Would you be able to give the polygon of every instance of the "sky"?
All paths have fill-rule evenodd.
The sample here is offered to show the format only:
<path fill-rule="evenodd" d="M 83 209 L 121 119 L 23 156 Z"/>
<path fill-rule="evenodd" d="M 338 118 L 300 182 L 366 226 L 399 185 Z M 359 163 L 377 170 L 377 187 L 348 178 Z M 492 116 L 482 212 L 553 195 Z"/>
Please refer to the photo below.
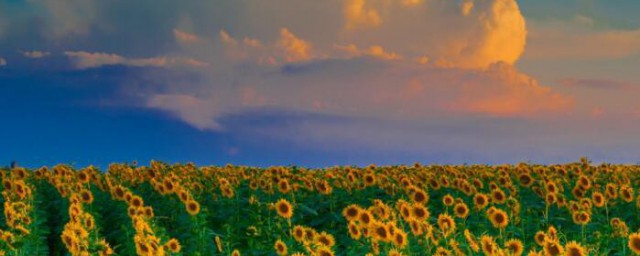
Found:
<path fill-rule="evenodd" d="M 96 165 L 105 168 L 110 162 L 192 162 L 202 165 L 235 164 L 257 166 L 288 165 L 323 167 L 338 165 L 452 164 L 549 163 L 575 162 L 583 155 L 595 162 L 640 163 L 640 41 L 640 1 L 570 0 L 243 0 L 179 1 L 157 0 L 121 1 L 78 0 L 1 0 L 0 11 L 0 167 L 14 160 L 23 166 L 34 167 L 63 163 L 78 166 Z"/>

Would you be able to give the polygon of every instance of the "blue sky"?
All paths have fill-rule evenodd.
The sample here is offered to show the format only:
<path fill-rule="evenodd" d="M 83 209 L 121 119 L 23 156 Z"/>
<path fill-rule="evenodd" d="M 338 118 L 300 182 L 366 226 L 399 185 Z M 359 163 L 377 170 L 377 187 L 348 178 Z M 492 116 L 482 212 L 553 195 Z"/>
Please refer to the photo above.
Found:
<path fill-rule="evenodd" d="M 640 105 L 636 99 L 640 94 L 640 19 L 636 14 L 640 7 L 640 1 L 612 1 L 416 0 L 387 3 L 382 0 L 283 1 L 230 0 L 176 2 L 165 1 L 107 2 L 102 1 L 0 1 L 0 112 L 1 124 L 0 166 L 13 160 L 30 167 L 63 163 L 106 167 L 109 163 L 138 161 L 145 165 L 151 160 L 222 165 L 229 163 L 258 166 L 295 165 L 314 167 L 345 165 L 433 163 L 514 163 L 525 161 L 545 163 L 576 161 L 582 155 L 601 162 L 640 163 Z"/>

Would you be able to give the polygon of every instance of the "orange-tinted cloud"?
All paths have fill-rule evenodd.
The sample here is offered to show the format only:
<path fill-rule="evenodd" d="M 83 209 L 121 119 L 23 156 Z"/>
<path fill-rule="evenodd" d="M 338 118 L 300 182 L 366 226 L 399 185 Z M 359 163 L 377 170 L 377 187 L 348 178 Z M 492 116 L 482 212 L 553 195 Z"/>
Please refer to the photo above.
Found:
<path fill-rule="evenodd" d="M 358 48 L 355 44 L 350 44 L 345 46 L 339 45 L 335 45 L 334 48 L 345 55 L 345 57 L 350 58 L 364 56 L 369 56 L 381 59 L 388 60 L 393 60 L 402 59 L 402 56 L 392 51 L 388 51 L 383 47 L 379 45 L 373 45 L 368 48 L 364 49 Z"/>
<path fill-rule="evenodd" d="M 345 28 L 349 30 L 355 29 L 363 27 L 374 27 L 378 26 L 382 23 L 382 19 L 381 19 L 377 9 L 367 6 L 367 0 L 346 0 L 345 3 L 343 12 L 346 20 Z M 407 4 L 407 3 L 411 4 L 416 2 L 416 0 L 403 0 L 403 3 Z"/>
<path fill-rule="evenodd" d="M 312 57 L 311 52 L 312 47 L 310 43 L 306 41 L 301 39 L 285 28 L 280 29 L 280 38 L 276 44 L 277 47 L 282 51 L 284 59 L 288 62 L 304 61 L 308 60 Z"/>
<path fill-rule="evenodd" d="M 486 74 L 492 81 L 491 85 L 483 84 L 489 82 L 470 81 L 461 87 L 459 98 L 451 103 L 451 107 L 456 110 L 502 117 L 526 116 L 530 116 L 542 113 L 566 113 L 574 104 L 572 99 L 551 90 L 551 88 L 540 85 L 537 80 L 519 72 L 512 66 L 504 63 L 498 63 L 491 66 Z"/>

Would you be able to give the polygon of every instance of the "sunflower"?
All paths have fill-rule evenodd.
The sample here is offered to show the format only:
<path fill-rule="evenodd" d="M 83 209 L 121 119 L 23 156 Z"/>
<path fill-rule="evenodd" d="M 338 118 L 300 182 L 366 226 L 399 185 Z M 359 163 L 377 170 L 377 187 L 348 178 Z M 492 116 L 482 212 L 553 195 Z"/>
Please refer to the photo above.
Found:
<path fill-rule="evenodd" d="M 407 236 L 405 232 L 401 230 L 397 230 L 393 235 L 393 244 L 397 247 L 401 249 L 406 247 L 407 243 L 408 243 Z"/>
<path fill-rule="evenodd" d="M 586 192 L 581 186 L 577 186 L 573 188 L 572 193 L 574 196 L 574 197 L 579 199 L 585 197 Z"/>
<path fill-rule="evenodd" d="M 628 186 L 622 186 L 620 189 L 620 195 L 622 199 L 626 202 L 631 202 L 633 201 L 634 193 L 633 188 L 632 188 Z"/>
<path fill-rule="evenodd" d="M 545 197 L 545 203 L 548 205 L 552 205 L 557 202 L 557 197 L 555 193 L 548 193 Z"/>
<path fill-rule="evenodd" d="M 447 236 L 455 232 L 456 224 L 455 226 L 455 221 L 451 216 L 446 213 L 443 213 L 438 216 L 437 222 L 438 226 L 445 236 Z"/>
<path fill-rule="evenodd" d="M 577 211 L 572 214 L 573 222 L 576 224 L 581 225 L 585 225 L 590 222 L 591 218 L 591 216 L 588 212 L 584 211 Z"/>
<path fill-rule="evenodd" d="M 88 183 L 90 181 L 90 177 L 89 176 L 86 172 L 82 171 L 80 172 L 78 172 L 76 176 L 77 176 L 78 180 L 82 183 Z"/>
<path fill-rule="evenodd" d="M 241 256 L 241 254 L 238 249 L 234 249 L 231 255 L 232 256 Z"/>
<path fill-rule="evenodd" d="M 320 256 L 334 256 L 334 252 L 329 248 L 324 246 L 321 246 L 316 250 L 315 255 Z"/>
<path fill-rule="evenodd" d="M 551 240 L 548 236 L 543 246 L 546 255 L 554 256 L 555 255 L 561 255 L 564 253 L 564 249 L 557 240 Z"/>
<path fill-rule="evenodd" d="M 520 182 L 520 184 L 524 187 L 528 187 L 533 184 L 534 180 L 529 173 L 522 173 L 518 178 Z"/>
<path fill-rule="evenodd" d="M 546 181 L 545 188 L 547 193 L 556 193 L 558 189 L 557 190 L 557 185 L 552 181 L 548 181 L 547 183 Z"/>
<path fill-rule="evenodd" d="M 492 202 L 499 204 L 503 204 L 506 200 L 506 197 L 505 192 L 498 188 L 493 190 L 492 189 L 491 196 Z"/>
<path fill-rule="evenodd" d="M 485 194 L 479 193 L 475 195 L 473 199 L 474 203 L 474 207 L 479 210 L 484 208 L 488 205 L 489 201 L 489 199 Z"/>
<path fill-rule="evenodd" d="M 279 239 L 275 242 L 274 247 L 274 248 L 277 254 L 282 256 L 287 255 L 288 251 L 287 245 L 281 240 Z"/>
<path fill-rule="evenodd" d="M 324 180 L 318 180 L 316 183 L 316 188 L 320 194 L 327 195 L 332 193 L 332 188 L 328 181 Z"/>
<path fill-rule="evenodd" d="M 605 204 L 605 199 L 603 194 L 599 192 L 594 192 L 592 195 L 592 201 L 595 206 L 601 208 L 599 207 L 603 207 Z"/>
<path fill-rule="evenodd" d="M 298 242 L 302 242 L 304 239 L 305 231 L 303 226 L 297 225 L 293 227 L 292 231 L 292 235 L 295 241 L 296 240 Z"/>
<path fill-rule="evenodd" d="M 179 198 L 182 202 L 186 202 L 191 199 L 191 195 L 190 194 L 187 190 L 180 188 L 177 192 L 177 194 Z"/>
<path fill-rule="evenodd" d="M 169 194 L 175 192 L 176 186 L 170 179 L 164 179 L 162 182 L 162 184 L 164 188 L 164 193 Z"/>
<path fill-rule="evenodd" d="M 322 232 L 315 236 L 315 243 L 318 245 L 329 247 L 331 247 L 335 245 L 335 239 L 332 235 L 325 232 Z"/>
<path fill-rule="evenodd" d="M 414 219 L 410 220 L 409 219 L 408 223 L 413 234 L 413 235 L 418 236 L 422 234 L 423 234 L 424 231 L 422 223 Z"/>
<path fill-rule="evenodd" d="M 589 189 L 591 186 L 592 185 L 591 181 L 588 176 L 581 175 L 578 179 L 578 184 L 579 184 L 586 189 Z"/>
<path fill-rule="evenodd" d="M 454 254 L 449 250 L 443 247 L 439 246 L 438 246 L 434 255 L 439 256 L 450 256 Z"/>
<path fill-rule="evenodd" d="M 143 199 L 139 196 L 133 196 L 130 201 L 130 205 L 135 208 L 137 208 L 142 207 L 144 203 Z"/>
<path fill-rule="evenodd" d="M 479 247 L 478 242 L 474 235 L 467 229 L 465 229 L 464 233 L 465 239 L 467 242 L 467 243 L 474 252 L 478 252 L 480 248 Z"/>
<path fill-rule="evenodd" d="M 494 212 L 488 216 L 492 224 L 495 228 L 500 228 L 500 229 L 504 228 L 508 225 L 509 221 L 508 215 L 505 211 L 496 208 Z"/>
<path fill-rule="evenodd" d="M 637 255 L 640 255 L 640 232 L 636 232 L 629 235 L 628 247 Z"/>
<path fill-rule="evenodd" d="M 565 255 L 568 256 L 586 256 L 587 254 L 587 249 L 582 246 L 578 243 L 574 241 L 571 241 L 565 245 Z"/>
<path fill-rule="evenodd" d="M 504 246 L 510 253 L 510 255 L 518 256 L 523 254 L 524 250 L 524 247 L 523 242 L 517 239 L 511 239 L 506 242 L 505 242 Z"/>
<path fill-rule="evenodd" d="M 186 202 L 186 209 L 189 214 L 193 216 L 199 213 L 200 209 L 200 205 L 197 201 L 193 200 L 190 200 Z"/>
<path fill-rule="evenodd" d="M 464 202 L 459 203 L 455 204 L 454 209 L 454 213 L 456 217 L 461 218 L 466 218 L 469 214 L 469 210 L 467 206 Z"/>
<path fill-rule="evenodd" d="M 371 230 L 370 232 L 372 235 L 376 240 L 385 241 L 389 241 L 390 239 L 390 233 L 387 225 L 384 224 L 380 222 L 375 222 L 370 225 Z"/>
<path fill-rule="evenodd" d="M 343 209 L 342 214 L 347 220 L 347 221 L 351 221 L 356 220 L 360 212 L 361 208 L 358 206 L 354 204 L 351 204 Z"/>
<path fill-rule="evenodd" d="M 360 228 L 354 223 L 356 222 L 350 222 L 348 225 L 349 236 L 353 239 L 355 240 L 359 240 L 361 236 Z"/>
<path fill-rule="evenodd" d="M 370 224 L 373 220 L 373 219 L 370 212 L 367 210 L 365 209 L 361 211 L 358 217 L 358 221 L 363 225 L 366 226 Z"/>
<path fill-rule="evenodd" d="M 404 201 L 399 201 L 398 204 L 399 211 L 401 216 L 404 220 L 409 220 L 411 217 L 412 213 L 412 209 L 410 204 Z"/>
<path fill-rule="evenodd" d="M 608 183 L 605 188 L 605 191 L 608 199 L 616 199 L 618 196 L 617 190 L 617 186 L 615 184 L 609 183 Z"/>
<path fill-rule="evenodd" d="M 557 230 L 554 226 L 550 226 L 547 231 L 547 237 L 553 240 L 557 241 L 558 239 L 558 234 L 557 236 L 558 231 Z"/>
<path fill-rule="evenodd" d="M 389 251 L 387 255 L 390 256 L 403 256 L 404 254 L 400 251 L 396 250 L 398 249 L 393 248 L 390 250 Z"/>
<path fill-rule="evenodd" d="M 425 204 L 427 203 L 429 199 L 428 194 L 424 191 L 425 190 L 419 189 L 412 194 L 412 198 L 413 202 L 421 204 Z"/>
<path fill-rule="evenodd" d="M 164 245 L 167 250 L 173 253 L 177 253 L 181 250 L 181 246 L 178 240 L 174 238 L 173 238 L 168 241 L 167 241 L 165 245 Z"/>
<path fill-rule="evenodd" d="M 287 179 L 285 178 L 281 179 L 280 179 L 278 183 L 278 188 L 281 193 L 285 194 L 289 192 L 290 190 L 290 185 Z"/>
<path fill-rule="evenodd" d="M 367 186 L 372 186 L 376 183 L 376 179 L 374 174 L 372 173 L 366 173 L 364 176 L 364 184 Z"/>
<path fill-rule="evenodd" d="M 275 208 L 277 212 L 282 218 L 289 219 L 293 216 L 293 208 L 291 204 L 285 199 L 281 199 L 276 203 Z"/>
<path fill-rule="evenodd" d="M 410 216 L 420 221 L 424 221 L 429 218 L 430 214 L 428 210 L 423 204 L 415 203 L 412 206 Z"/>
<path fill-rule="evenodd" d="M 449 194 L 448 194 L 446 195 L 442 198 L 443 205 L 444 204 L 446 206 L 452 206 L 455 202 L 454 198 Z"/>
<path fill-rule="evenodd" d="M 495 255 L 498 249 L 498 247 L 493 237 L 488 235 L 482 235 L 480 239 L 480 243 L 481 247 L 482 250 L 485 255 Z"/>

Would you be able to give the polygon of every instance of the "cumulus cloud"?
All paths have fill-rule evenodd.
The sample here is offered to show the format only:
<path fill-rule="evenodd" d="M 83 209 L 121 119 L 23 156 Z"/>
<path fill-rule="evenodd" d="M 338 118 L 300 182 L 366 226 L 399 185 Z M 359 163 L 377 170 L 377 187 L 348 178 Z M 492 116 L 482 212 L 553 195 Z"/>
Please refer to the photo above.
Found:
<path fill-rule="evenodd" d="M 442 115 L 475 115 L 491 117 L 525 117 L 562 115 L 572 107 L 572 99 L 541 85 L 534 79 L 519 72 L 507 63 L 496 64 L 487 70 L 472 71 L 454 68 L 442 68 L 431 65 L 418 65 L 411 61 L 401 61 L 389 62 L 378 58 L 360 57 L 361 58 L 321 60 L 309 63 L 284 65 L 276 73 L 273 68 L 263 67 L 233 79 L 233 84 L 227 84 L 215 74 L 204 84 L 191 86 L 189 97 L 202 104 L 177 104 L 170 102 L 164 105 L 152 96 L 148 99 L 154 103 L 148 105 L 168 111 L 198 128 L 220 129 L 219 119 L 229 115 L 237 114 L 259 107 L 264 107 L 311 113 L 359 118 L 370 118 L 403 121 L 432 119 Z M 162 89 L 162 97 L 184 97 L 185 86 L 181 85 Z M 189 114 L 192 109 L 196 115 Z"/>
<path fill-rule="evenodd" d="M 525 49 L 527 33 L 526 23 L 515 0 L 469 0 L 464 2 L 439 0 L 419 2 L 406 9 L 401 1 L 382 1 L 370 0 L 366 2 L 370 12 L 378 14 L 380 22 L 375 23 L 377 27 L 364 30 L 355 30 L 347 31 L 341 35 L 359 45 L 374 42 L 405 55 L 411 54 L 412 58 L 424 56 L 436 60 L 454 67 L 474 69 L 488 68 L 492 63 L 501 62 L 513 64 L 519 59 Z M 364 20 L 364 18 L 356 19 L 351 16 L 362 17 L 345 13 L 345 26 L 353 27 L 354 20 Z M 347 1 L 344 5 L 348 6 L 351 2 Z M 384 10 L 384 12 L 373 12 L 376 10 Z"/>
<path fill-rule="evenodd" d="M 210 66 L 207 63 L 190 58 L 178 57 L 165 57 L 143 58 L 126 58 L 116 54 L 101 53 L 99 52 L 94 53 L 81 51 L 68 51 L 64 53 L 72 62 L 75 68 L 80 69 L 97 68 L 95 67 L 114 65 L 121 65 L 139 67 L 195 67 L 200 68 Z"/>
<path fill-rule="evenodd" d="M 298 24 L 295 20 L 274 25 L 267 22 L 246 25 L 245 30 L 234 29 L 232 34 L 224 28 L 211 38 L 199 37 L 202 43 L 197 46 L 182 44 L 183 54 L 199 56 L 219 64 L 202 70 L 202 83 L 166 85 L 147 98 L 147 107 L 164 110 L 199 129 L 222 129 L 219 119 L 256 108 L 271 108 L 300 112 L 386 120 L 425 120 L 445 115 L 471 115 L 506 118 L 526 118 L 566 114 L 574 105 L 573 99 L 539 83 L 536 79 L 520 72 L 513 65 L 524 51 L 527 33 L 526 24 L 515 0 L 414 1 L 350 0 L 321 5 L 316 2 L 304 4 L 296 1 L 295 10 L 307 5 L 319 8 L 317 14 L 324 14 L 323 8 L 341 6 L 345 19 L 338 26 L 321 23 L 315 34 L 289 28 Z M 249 16 L 269 14 L 255 13 Z"/>
<path fill-rule="evenodd" d="M 224 30 L 219 31 L 219 40 L 224 45 L 225 54 L 231 61 L 249 61 L 260 64 L 273 65 L 285 63 L 307 61 L 318 56 L 314 55 L 312 44 L 305 40 L 300 38 L 286 28 L 280 28 L 279 38 L 276 41 L 266 45 L 259 40 L 254 38 L 246 37 L 241 41 L 231 36 Z"/>
<path fill-rule="evenodd" d="M 283 52 L 284 58 L 287 62 L 293 62 L 309 60 L 311 57 L 311 44 L 306 41 L 301 39 L 292 33 L 288 29 L 284 28 L 280 30 L 280 38 L 277 43 L 277 47 Z"/>
<path fill-rule="evenodd" d="M 33 50 L 35 51 L 25 51 L 21 52 L 23 56 L 34 59 L 41 58 L 45 57 L 50 55 L 50 52 L 42 51 L 37 51 Z"/>
<path fill-rule="evenodd" d="M 364 27 L 374 27 L 379 26 L 382 22 L 378 10 L 367 5 L 367 0 L 346 0 L 344 7 L 344 14 L 346 22 L 344 27 L 349 30 Z M 403 0 L 403 4 L 407 5 L 411 5 L 418 4 L 420 1 L 410 0 Z"/>

